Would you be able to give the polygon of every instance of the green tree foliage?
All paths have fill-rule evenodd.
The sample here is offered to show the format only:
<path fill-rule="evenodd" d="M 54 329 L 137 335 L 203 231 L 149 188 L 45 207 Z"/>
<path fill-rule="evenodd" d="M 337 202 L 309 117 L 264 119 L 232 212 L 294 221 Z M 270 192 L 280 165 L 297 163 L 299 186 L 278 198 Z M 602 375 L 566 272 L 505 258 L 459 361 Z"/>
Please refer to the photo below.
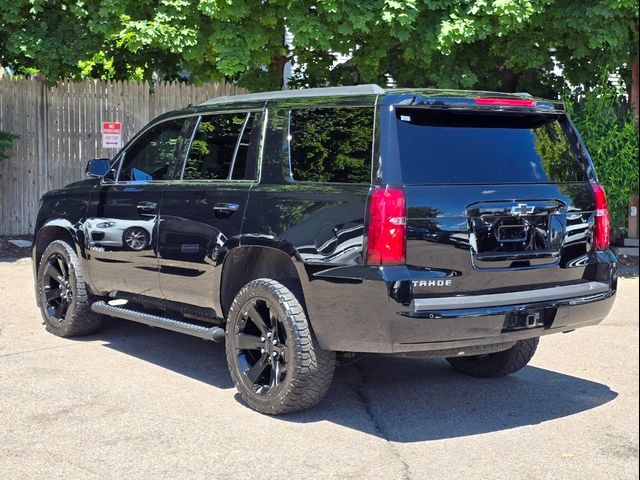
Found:
<path fill-rule="evenodd" d="M 576 170 L 581 171 L 576 166 L 577 161 L 576 154 L 573 150 L 559 122 L 554 121 L 532 131 L 536 150 L 541 159 L 547 177 L 559 182 L 570 182 L 579 181 L 576 177 Z"/>
<path fill-rule="evenodd" d="M 6 158 L 6 156 L 12 147 L 14 142 L 19 136 L 9 132 L 0 131 L 0 161 Z"/>
<path fill-rule="evenodd" d="M 519 89 L 547 95 L 561 91 L 557 77 L 549 73 L 553 66 L 549 51 L 552 47 L 569 83 L 590 86 L 606 65 L 617 65 L 627 80 L 631 57 L 637 54 L 638 3 L 631 0 L 439 0 L 324 0 L 320 3 L 297 0 L 58 0 L 16 0 L 0 2 L 0 63 L 19 73 L 43 72 L 47 77 L 151 78 L 153 72 L 166 79 L 188 74 L 193 81 L 228 77 L 254 90 L 280 88 L 283 66 L 291 54 L 306 67 L 297 73 L 297 84 L 319 85 L 370 82 L 384 83 L 388 73 L 402 86 L 434 86 L 445 88 Z M 283 45 L 285 26 L 295 35 L 295 49 L 290 53 Z M 330 69 L 338 53 L 354 55 L 349 64 Z"/>
<path fill-rule="evenodd" d="M 0 2 L 0 65 L 8 66 L 17 74 L 43 73 L 48 79 L 92 77 L 121 79 L 132 78 L 151 79 L 154 73 L 165 79 L 187 77 L 195 82 L 225 77 L 243 81 L 255 89 L 279 87 L 287 52 L 283 44 L 284 25 L 289 3 L 284 1 L 266 2 L 259 0 L 96 0 L 89 2 L 82 0 L 16 0 Z"/>
<path fill-rule="evenodd" d="M 53 78 L 72 76 L 78 71 L 78 61 L 83 59 L 86 52 L 98 52 L 102 45 L 102 38 L 89 31 L 87 24 L 91 14 L 89 10 L 81 4 L 59 1 L 18 0 L 0 2 L 0 66 L 9 67 L 17 73 L 35 73 L 42 72 Z"/>
<path fill-rule="evenodd" d="M 625 225 L 628 212 L 629 198 L 639 193 L 639 162 L 638 153 L 639 145 L 637 117 L 631 112 L 620 108 L 622 92 L 603 81 L 600 86 L 590 91 L 579 102 L 567 101 L 567 106 L 577 127 L 581 134 L 598 173 L 599 180 L 604 186 L 607 193 L 609 207 L 614 225 L 619 231 Z"/>
<path fill-rule="evenodd" d="M 435 86 L 441 88 L 475 88 L 510 91 L 525 90 L 535 94 L 554 96 L 562 89 L 561 80 L 552 73 L 554 65 L 549 49 L 555 49 L 555 58 L 564 71 L 564 82 L 589 87 L 598 82 L 605 65 L 617 65 L 630 86 L 630 63 L 638 48 L 638 6 L 634 0 L 600 0 L 589 2 L 578 0 L 479 0 L 455 1 L 431 0 L 389 1 L 365 3 L 360 9 L 373 9 L 374 21 L 338 29 L 331 46 L 322 36 L 314 43 L 312 38 L 303 38 L 304 52 L 346 51 L 336 45 L 345 45 L 354 51 L 354 56 L 348 68 L 338 68 L 327 74 L 328 59 L 307 53 L 302 58 L 313 66 L 298 74 L 301 83 L 340 82 L 355 77 L 364 82 L 384 82 L 387 73 L 401 86 Z"/>

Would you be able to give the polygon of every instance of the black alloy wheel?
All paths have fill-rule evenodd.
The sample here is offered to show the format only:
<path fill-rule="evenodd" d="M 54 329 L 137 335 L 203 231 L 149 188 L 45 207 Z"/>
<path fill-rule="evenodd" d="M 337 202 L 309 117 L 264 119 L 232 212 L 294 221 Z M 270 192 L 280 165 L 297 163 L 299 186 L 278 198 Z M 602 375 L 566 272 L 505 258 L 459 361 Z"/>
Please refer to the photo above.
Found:
<path fill-rule="evenodd" d="M 266 299 L 254 297 L 241 307 L 242 315 L 236 332 L 237 362 L 247 381 L 257 395 L 274 395 L 281 386 L 287 374 L 287 360 L 290 353 L 287 347 L 287 336 L 284 326 L 270 307 Z"/>
<path fill-rule="evenodd" d="M 71 245 L 61 240 L 55 240 L 47 246 L 41 257 L 37 274 L 38 281 L 37 285 L 38 301 L 46 329 L 57 336 L 68 337 L 90 334 L 98 330 L 102 322 L 102 317 L 91 310 L 91 303 L 96 299 L 89 293 L 78 257 Z"/>
<path fill-rule="evenodd" d="M 263 278 L 251 281 L 238 292 L 228 312 L 226 330 L 226 355 L 231 377 L 243 401 L 256 411 L 268 414 L 282 414 L 307 409 L 318 403 L 326 393 L 332 381 L 335 364 L 335 352 L 321 349 L 311 329 L 305 312 L 299 300 L 301 294 L 296 295 L 288 288 L 275 280 Z"/>
<path fill-rule="evenodd" d="M 69 267 L 62 255 L 58 253 L 54 253 L 45 260 L 45 265 L 42 285 L 45 302 L 45 309 L 46 313 L 52 322 L 63 322 L 73 300 L 74 294 L 71 282 Z"/>

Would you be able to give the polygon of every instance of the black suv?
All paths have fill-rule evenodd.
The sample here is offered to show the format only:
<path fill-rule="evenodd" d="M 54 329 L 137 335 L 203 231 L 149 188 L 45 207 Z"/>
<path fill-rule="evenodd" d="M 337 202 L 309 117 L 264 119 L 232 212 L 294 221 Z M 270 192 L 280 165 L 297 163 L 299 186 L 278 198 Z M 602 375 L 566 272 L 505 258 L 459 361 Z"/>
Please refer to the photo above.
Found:
<path fill-rule="evenodd" d="M 389 90 L 368 86 L 301 90 L 220 98 L 161 116 L 149 124 L 112 159 L 92 159 L 86 168 L 89 178 L 44 195 L 36 225 L 33 260 L 38 300 L 47 330 L 59 336 L 94 333 L 108 315 L 225 343 L 230 374 L 244 402 L 260 412 L 276 414 L 309 408 L 320 400 L 330 386 L 336 361 L 363 353 L 417 353 L 445 357 L 455 369 L 474 376 L 493 377 L 514 373 L 529 363 L 541 336 L 596 324 L 610 312 L 617 288 L 617 262 L 609 248 L 610 226 L 605 194 L 598 182 L 588 152 L 561 104 L 521 94 L 424 90 Z"/>

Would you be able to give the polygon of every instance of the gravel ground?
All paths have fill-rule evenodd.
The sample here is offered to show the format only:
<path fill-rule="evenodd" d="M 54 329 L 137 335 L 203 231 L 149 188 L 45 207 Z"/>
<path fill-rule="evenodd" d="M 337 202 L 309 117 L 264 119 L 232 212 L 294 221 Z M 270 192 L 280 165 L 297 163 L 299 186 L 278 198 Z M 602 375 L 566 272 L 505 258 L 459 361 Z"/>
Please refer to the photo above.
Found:
<path fill-rule="evenodd" d="M 275 418 L 254 413 L 240 403 L 227 372 L 222 345 L 114 319 L 97 335 L 78 340 L 61 339 L 46 333 L 34 303 L 30 259 L 0 261 L 0 474 L 5 479 L 146 478 L 403 479 L 444 478 L 638 479 L 638 277 L 621 279 L 616 308 L 603 324 L 569 334 L 544 337 L 531 365 L 512 377 L 494 380 L 471 379 L 453 372 L 443 360 L 371 356 L 337 371 L 334 385 L 323 403 L 311 411 Z"/>

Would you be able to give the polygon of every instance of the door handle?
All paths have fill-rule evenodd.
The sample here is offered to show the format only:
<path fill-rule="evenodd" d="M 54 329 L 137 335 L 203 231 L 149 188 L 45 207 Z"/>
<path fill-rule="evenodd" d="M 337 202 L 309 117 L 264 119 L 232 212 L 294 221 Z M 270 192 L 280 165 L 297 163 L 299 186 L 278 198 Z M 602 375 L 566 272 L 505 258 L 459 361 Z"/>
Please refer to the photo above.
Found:
<path fill-rule="evenodd" d="M 239 210 L 240 207 L 239 204 L 233 203 L 216 203 L 213 208 L 214 212 L 219 213 L 223 213 L 230 214 L 235 212 Z"/>
<path fill-rule="evenodd" d="M 156 213 L 158 205 L 154 202 L 145 201 L 137 204 L 136 208 L 140 214 L 149 214 Z"/>

